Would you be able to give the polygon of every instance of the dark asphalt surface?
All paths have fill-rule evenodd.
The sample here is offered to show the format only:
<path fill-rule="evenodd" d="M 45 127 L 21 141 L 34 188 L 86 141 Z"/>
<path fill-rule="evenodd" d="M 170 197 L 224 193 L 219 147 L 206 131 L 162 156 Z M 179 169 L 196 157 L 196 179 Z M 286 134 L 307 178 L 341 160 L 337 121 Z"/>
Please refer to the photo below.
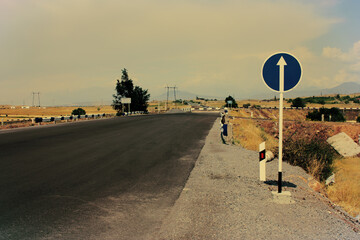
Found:
<path fill-rule="evenodd" d="M 143 239 L 160 227 L 162 219 L 178 197 L 193 167 L 217 114 L 169 114 L 167 115 L 156 115 L 129 117 L 36 127 L 21 130 L 0 132 L 0 239 Z"/>

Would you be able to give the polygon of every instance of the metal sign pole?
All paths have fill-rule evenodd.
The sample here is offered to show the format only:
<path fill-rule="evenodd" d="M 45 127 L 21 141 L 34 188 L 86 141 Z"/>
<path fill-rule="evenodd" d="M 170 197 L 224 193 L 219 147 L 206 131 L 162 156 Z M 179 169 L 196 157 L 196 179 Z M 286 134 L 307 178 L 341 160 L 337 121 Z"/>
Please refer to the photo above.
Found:
<path fill-rule="evenodd" d="M 287 64 L 282 56 L 277 64 L 279 67 L 279 84 L 280 96 L 279 117 L 279 160 L 278 181 L 278 193 L 282 193 L 282 168 L 283 148 L 283 102 L 284 82 L 284 68 Z"/>
<path fill-rule="evenodd" d="M 278 179 L 278 193 L 281 193 L 282 191 L 282 167 L 283 149 L 283 92 L 281 92 L 280 95 L 280 107 L 279 112 L 280 110 L 279 117 L 279 162 Z"/>
<path fill-rule="evenodd" d="M 300 62 L 292 55 L 288 53 L 276 53 L 270 56 L 264 63 L 262 69 L 262 77 L 266 86 L 267 86 L 273 91 L 280 93 L 279 105 L 279 154 L 278 158 L 279 162 L 278 177 L 278 194 L 282 194 L 282 182 L 283 140 L 283 110 L 284 108 L 283 103 L 284 99 L 283 94 L 291 90 L 296 87 L 299 83 L 301 79 L 302 72 L 302 68 Z M 286 67 L 286 76 L 285 73 L 285 65 Z"/>

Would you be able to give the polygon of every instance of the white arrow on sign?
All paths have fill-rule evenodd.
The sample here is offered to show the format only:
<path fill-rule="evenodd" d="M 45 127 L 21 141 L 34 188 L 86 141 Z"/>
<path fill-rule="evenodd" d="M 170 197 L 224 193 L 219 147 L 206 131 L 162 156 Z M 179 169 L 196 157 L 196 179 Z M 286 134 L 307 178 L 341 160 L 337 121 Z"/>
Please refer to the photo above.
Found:
<path fill-rule="evenodd" d="M 281 57 L 277 64 L 278 65 L 280 69 L 279 74 L 279 84 L 280 84 L 279 88 L 280 92 L 284 92 L 284 66 L 288 65 L 287 64 L 283 57 L 281 55 Z"/>

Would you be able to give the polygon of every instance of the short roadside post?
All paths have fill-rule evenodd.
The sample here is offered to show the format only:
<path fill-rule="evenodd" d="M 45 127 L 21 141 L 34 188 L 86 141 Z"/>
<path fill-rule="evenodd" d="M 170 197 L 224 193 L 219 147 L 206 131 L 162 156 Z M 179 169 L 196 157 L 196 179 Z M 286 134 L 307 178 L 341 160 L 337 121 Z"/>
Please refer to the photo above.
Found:
<path fill-rule="evenodd" d="M 262 78 L 266 86 L 270 88 L 272 91 L 280 93 L 279 114 L 279 151 L 278 158 L 279 162 L 278 179 L 278 193 L 282 193 L 282 164 L 283 150 L 282 152 L 283 144 L 283 93 L 291 90 L 296 87 L 299 83 L 301 79 L 302 73 L 302 68 L 300 62 L 292 55 L 288 53 L 275 53 L 268 58 L 264 63 L 262 69 Z"/>
<path fill-rule="evenodd" d="M 260 181 L 266 182 L 266 157 L 265 142 L 262 142 L 259 146 L 259 155 L 260 173 Z"/>

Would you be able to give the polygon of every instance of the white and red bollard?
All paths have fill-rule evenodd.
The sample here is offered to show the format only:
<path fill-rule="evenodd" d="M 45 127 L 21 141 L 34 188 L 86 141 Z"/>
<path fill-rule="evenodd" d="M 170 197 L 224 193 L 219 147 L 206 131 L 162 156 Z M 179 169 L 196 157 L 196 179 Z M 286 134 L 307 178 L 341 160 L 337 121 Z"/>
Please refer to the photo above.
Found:
<path fill-rule="evenodd" d="M 259 146 L 259 155 L 260 173 L 260 181 L 266 182 L 266 157 L 265 142 L 262 142 Z"/>

